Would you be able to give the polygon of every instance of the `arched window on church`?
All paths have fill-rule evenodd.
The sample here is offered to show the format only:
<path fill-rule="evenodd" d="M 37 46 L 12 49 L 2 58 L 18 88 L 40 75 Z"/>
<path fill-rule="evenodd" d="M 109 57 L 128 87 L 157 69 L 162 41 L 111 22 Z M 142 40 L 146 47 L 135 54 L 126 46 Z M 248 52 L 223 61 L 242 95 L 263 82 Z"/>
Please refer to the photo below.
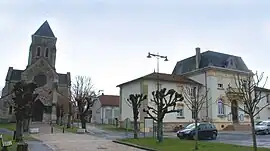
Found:
<path fill-rule="evenodd" d="M 225 107 L 224 103 L 222 99 L 219 99 L 218 102 L 218 115 L 224 115 L 225 113 Z"/>
<path fill-rule="evenodd" d="M 41 52 L 41 47 L 38 46 L 36 51 L 37 51 L 36 55 L 39 56 L 40 56 Z"/>
<path fill-rule="evenodd" d="M 37 85 L 39 87 L 43 86 L 47 83 L 47 79 L 46 75 L 42 74 L 39 74 L 34 77 L 34 81 Z"/>
<path fill-rule="evenodd" d="M 49 48 L 46 48 L 45 51 L 45 57 L 48 57 L 49 53 Z"/>

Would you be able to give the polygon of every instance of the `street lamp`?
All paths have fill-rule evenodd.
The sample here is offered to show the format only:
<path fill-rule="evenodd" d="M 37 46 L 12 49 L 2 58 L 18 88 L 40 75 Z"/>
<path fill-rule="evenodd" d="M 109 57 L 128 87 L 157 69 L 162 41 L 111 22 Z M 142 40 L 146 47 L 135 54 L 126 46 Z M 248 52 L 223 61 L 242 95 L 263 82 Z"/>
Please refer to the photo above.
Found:
<path fill-rule="evenodd" d="M 155 57 L 157 60 L 157 76 L 158 76 L 160 75 L 158 75 L 159 71 L 159 59 L 161 58 L 165 60 L 163 61 L 169 61 L 167 57 L 168 56 L 163 56 L 158 54 L 160 53 L 154 54 L 153 54 L 149 52 L 148 53 L 147 58 L 150 58 Z M 157 90 L 159 90 L 159 76 L 157 80 Z"/>
<path fill-rule="evenodd" d="M 155 54 L 151 54 L 149 51 L 148 54 L 147 58 L 150 58 L 155 57 L 157 60 L 157 93 L 158 93 L 157 97 L 158 103 L 156 105 L 158 106 L 156 106 L 158 114 L 157 112 L 157 119 L 160 119 L 160 111 L 162 110 L 163 104 L 162 100 L 160 99 L 159 98 L 160 94 L 159 91 L 160 87 L 159 80 L 159 59 L 161 58 L 165 60 L 163 61 L 168 61 L 168 60 L 167 56 L 162 56 L 158 54 L 160 53 Z M 162 125 L 162 121 L 158 121 L 160 120 L 156 121 L 161 123 L 158 123 Z M 153 129 L 156 129 L 155 125 L 154 127 L 154 123 L 153 124 Z M 153 131 L 153 135 L 155 132 L 156 131 Z M 161 127 L 162 129 L 162 126 Z"/>

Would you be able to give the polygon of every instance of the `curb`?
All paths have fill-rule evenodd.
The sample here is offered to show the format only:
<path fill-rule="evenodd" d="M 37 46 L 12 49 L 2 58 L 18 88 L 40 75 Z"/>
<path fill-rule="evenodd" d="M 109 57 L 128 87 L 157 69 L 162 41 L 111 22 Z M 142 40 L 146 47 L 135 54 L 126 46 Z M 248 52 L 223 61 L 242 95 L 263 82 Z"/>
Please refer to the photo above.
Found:
<path fill-rule="evenodd" d="M 112 142 L 117 143 L 119 144 L 128 146 L 140 149 L 148 151 L 159 151 L 155 149 L 154 149 L 141 146 L 134 144 L 121 141 L 117 140 L 113 140 Z"/>

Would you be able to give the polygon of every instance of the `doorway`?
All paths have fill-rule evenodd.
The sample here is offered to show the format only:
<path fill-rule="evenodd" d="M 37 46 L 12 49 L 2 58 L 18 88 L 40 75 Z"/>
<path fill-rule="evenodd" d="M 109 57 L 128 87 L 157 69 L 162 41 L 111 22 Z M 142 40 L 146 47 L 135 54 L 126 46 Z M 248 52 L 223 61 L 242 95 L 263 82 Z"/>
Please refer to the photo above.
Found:
<path fill-rule="evenodd" d="M 231 109 L 232 119 L 233 123 L 239 123 L 238 112 L 238 104 L 236 100 L 233 100 L 231 103 Z"/>
<path fill-rule="evenodd" d="M 43 118 L 44 106 L 42 102 L 38 99 L 38 100 L 35 101 L 33 105 L 33 110 L 32 119 L 33 121 L 42 122 Z"/>

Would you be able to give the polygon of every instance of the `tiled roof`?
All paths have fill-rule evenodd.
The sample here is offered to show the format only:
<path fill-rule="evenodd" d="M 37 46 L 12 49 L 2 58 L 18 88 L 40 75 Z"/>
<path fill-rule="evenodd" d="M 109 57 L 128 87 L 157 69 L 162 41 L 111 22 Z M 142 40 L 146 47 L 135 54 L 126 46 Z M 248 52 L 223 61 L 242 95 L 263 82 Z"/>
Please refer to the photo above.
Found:
<path fill-rule="evenodd" d="M 51 28 L 50 27 L 49 23 L 48 23 L 46 20 L 34 34 L 35 35 L 48 37 L 52 37 L 55 38 L 55 36 Z"/>
<path fill-rule="evenodd" d="M 218 67 L 225 68 L 227 61 L 231 56 L 234 59 L 236 68 L 237 70 L 249 72 L 250 71 L 244 62 L 241 57 L 217 52 L 211 51 L 207 51 L 200 54 L 201 58 L 199 66 L 199 68 L 202 68 L 207 67 L 211 65 L 212 66 Z M 196 70 L 196 57 L 195 55 L 193 56 L 180 61 L 178 61 L 173 71 L 173 74 L 181 75 L 182 74 Z"/>
<path fill-rule="evenodd" d="M 101 95 L 100 97 L 99 95 L 99 100 L 102 106 L 119 106 L 120 97 L 115 95 Z"/>
<path fill-rule="evenodd" d="M 139 78 L 123 83 L 117 86 L 118 87 L 128 83 L 133 82 L 139 80 L 156 80 L 172 82 L 184 83 L 195 84 L 201 84 L 197 82 L 184 76 L 170 74 L 162 73 L 154 73 L 156 72 L 149 74 Z"/>

